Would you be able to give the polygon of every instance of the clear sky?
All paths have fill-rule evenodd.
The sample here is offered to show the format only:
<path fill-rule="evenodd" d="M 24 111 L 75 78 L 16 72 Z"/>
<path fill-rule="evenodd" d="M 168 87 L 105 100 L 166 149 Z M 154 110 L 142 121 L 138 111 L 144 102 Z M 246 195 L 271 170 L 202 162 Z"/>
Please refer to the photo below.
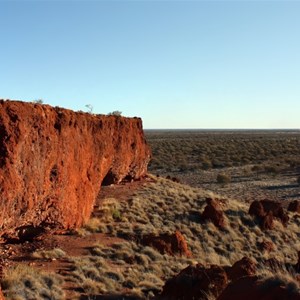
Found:
<path fill-rule="evenodd" d="M 94 113 L 106 113 L 116 110 L 122 111 L 124 116 L 139 116 L 143 118 L 144 128 L 300 128 L 300 1 L 148 1 L 12 1 L 0 1 L 0 98 L 27 100 L 43 99 L 45 103 L 77 110 L 87 110 L 85 104 L 92 104 Z"/>

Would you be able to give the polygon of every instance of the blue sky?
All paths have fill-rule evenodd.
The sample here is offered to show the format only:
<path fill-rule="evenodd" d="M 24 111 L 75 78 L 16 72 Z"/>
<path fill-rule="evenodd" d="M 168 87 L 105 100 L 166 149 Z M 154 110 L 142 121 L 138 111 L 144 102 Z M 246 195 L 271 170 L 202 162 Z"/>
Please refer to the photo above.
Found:
<path fill-rule="evenodd" d="M 0 1 L 0 98 L 28 100 L 41 99 L 46 103 L 76 110 L 87 110 L 85 104 L 92 104 L 95 113 L 106 113 L 116 110 L 122 111 L 124 116 L 139 116 L 143 118 L 144 128 L 300 128 L 300 1 L 61 1 Z"/>

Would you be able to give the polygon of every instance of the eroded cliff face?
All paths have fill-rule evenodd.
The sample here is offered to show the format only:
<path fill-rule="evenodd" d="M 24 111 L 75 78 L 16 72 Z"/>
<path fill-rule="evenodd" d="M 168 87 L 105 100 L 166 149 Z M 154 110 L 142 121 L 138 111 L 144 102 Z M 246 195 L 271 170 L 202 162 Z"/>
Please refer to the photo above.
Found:
<path fill-rule="evenodd" d="M 98 194 L 102 184 L 118 183 L 124 179 L 137 179 L 145 174 L 150 157 L 150 152 L 144 137 L 141 119 L 79 113 L 57 107 L 17 101 L 0 101 L 0 223 L 1 233 L 27 225 L 40 226 L 47 226 L 58 229 L 66 229 L 76 227 L 87 221 L 91 214 L 94 202 Z"/>

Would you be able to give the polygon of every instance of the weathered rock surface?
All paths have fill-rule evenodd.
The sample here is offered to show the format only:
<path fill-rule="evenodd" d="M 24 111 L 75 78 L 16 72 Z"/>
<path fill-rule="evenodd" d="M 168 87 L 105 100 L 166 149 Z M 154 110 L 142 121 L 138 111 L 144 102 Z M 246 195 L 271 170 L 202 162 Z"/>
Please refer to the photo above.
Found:
<path fill-rule="evenodd" d="M 256 266 L 255 262 L 250 259 L 251 258 L 243 257 L 242 259 L 234 263 L 231 268 L 228 269 L 227 274 L 230 280 L 233 281 L 245 276 L 254 275 L 256 274 Z"/>
<path fill-rule="evenodd" d="M 217 299 L 218 300 L 254 300 L 252 299 L 261 300 L 300 300 L 300 294 L 298 289 L 292 287 L 289 283 L 284 281 L 279 278 L 272 278 L 261 280 L 256 276 L 247 276 L 239 279 L 230 283 L 227 287 Z"/>
<path fill-rule="evenodd" d="M 274 218 L 278 219 L 285 226 L 286 226 L 289 220 L 289 218 L 287 214 L 284 210 L 279 202 L 268 200 L 262 200 L 260 201 L 253 201 L 250 206 L 249 210 L 249 214 L 255 216 L 259 220 L 261 228 L 264 230 L 274 229 Z"/>
<path fill-rule="evenodd" d="M 269 240 L 263 240 L 262 242 L 258 244 L 259 247 L 262 251 L 271 252 L 275 250 L 275 246 L 273 242 Z"/>
<path fill-rule="evenodd" d="M 214 295 L 215 297 L 219 295 L 227 285 L 228 281 L 226 273 L 223 268 L 215 265 L 210 266 L 207 270 L 202 264 L 198 264 L 196 265 L 191 265 L 184 269 L 179 274 L 167 281 L 165 285 L 161 294 L 161 299 L 175 300 L 179 299 L 190 300 L 197 299 L 204 300 L 208 299 L 208 295 Z"/>
<path fill-rule="evenodd" d="M 162 234 L 158 236 L 152 235 L 148 235 L 143 237 L 141 241 L 143 245 L 151 246 L 157 250 L 162 254 L 168 254 L 173 256 L 176 255 L 191 257 L 191 253 L 188 249 L 187 243 L 183 235 L 178 231 L 177 231 L 173 234 Z"/>
<path fill-rule="evenodd" d="M 87 221 L 91 213 L 94 203 L 102 184 L 118 183 L 124 179 L 133 180 L 145 175 L 150 157 L 150 152 L 144 137 L 141 119 L 79 113 L 57 107 L 17 101 L 0 101 L 0 225 L 2 229 L 2 234 L 10 229 L 25 228 L 22 226 L 46 226 L 65 229 L 76 227 Z"/>
<path fill-rule="evenodd" d="M 225 228 L 225 220 L 223 212 L 220 207 L 218 200 L 207 198 L 206 200 L 207 204 L 201 216 L 201 219 L 204 221 L 211 221 L 216 227 L 221 228 Z"/>

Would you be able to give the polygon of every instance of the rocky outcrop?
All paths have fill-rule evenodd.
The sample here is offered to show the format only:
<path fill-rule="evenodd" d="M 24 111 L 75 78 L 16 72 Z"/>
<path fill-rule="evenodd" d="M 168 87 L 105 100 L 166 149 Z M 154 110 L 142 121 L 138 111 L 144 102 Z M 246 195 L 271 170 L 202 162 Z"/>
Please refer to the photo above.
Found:
<path fill-rule="evenodd" d="M 210 268 L 206 268 L 200 264 L 195 265 L 191 265 L 181 271 L 179 274 L 167 281 L 165 285 L 161 294 L 161 299 L 170 300 L 175 300 L 179 299 L 190 300 L 194 299 L 207 300 L 209 295 L 218 296 L 224 289 L 227 285 L 228 281 L 226 273 L 223 268 L 215 265 L 210 266 Z"/>
<path fill-rule="evenodd" d="M 158 236 L 153 235 L 149 235 L 145 236 L 141 239 L 141 243 L 144 245 L 153 247 L 157 250 L 162 254 L 168 254 L 173 256 L 176 255 L 191 257 L 191 253 L 188 249 L 187 243 L 183 235 L 178 231 L 177 231 L 173 234 L 162 234 Z"/>
<path fill-rule="evenodd" d="M 246 276 L 234 281 L 226 287 L 226 288 L 222 293 L 216 300 L 254 300 L 252 299 L 261 300 L 300 300 L 300 294 L 298 289 L 289 282 L 276 276 L 265 279 L 261 279 L 257 276 Z"/>
<path fill-rule="evenodd" d="M 252 259 L 245 257 L 230 266 L 226 266 L 222 267 L 214 265 L 205 268 L 202 264 L 191 265 L 183 270 L 172 278 L 168 280 L 164 286 L 159 299 L 168 300 L 191 300 L 196 299 L 207 300 L 213 298 L 219 300 L 251 300 L 255 299 L 262 300 L 286 300 L 291 299 L 296 300 L 300 300 L 300 295 L 299 288 L 292 277 L 278 274 L 278 270 L 291 270 L 293 266 L 281 263 L 275 259 L 271 259 L 261 262 L 270 272 L 270 276 L 260 276 L 256 275 L 256 271 L 257 265 Z M 300 262 L 300 252 L 298 252 L 298 262 L 294 267 L 297 273 Z M 297 281 L 297 276 L 294 277 Z"/>
<path fill-rule="evenodd" d="M 57 107 L 17 101 L 6 101 L 0 100 L 0 225 L 3 233 L 10 229 L 43 226 L 66 229 L 79 226 L 88 220 L 102 184 L 118 183 L 123 180 L 133 180 L 145 175 L 150 157 L 150 152 L 144 137 L 141 118 L 127 118 L 120 116 L 109 116 L 75 112 Z"/>
<path fill-rule="evenodd" d="M 249 258 L 245 257 L 242 258 L 242 259 L 236 262 L 232 265 L 232 267 L 227 270 L 226 271 L 228 276 L 231 281 L 234 281 L 242 277 L 256 274 L 256 265 L 254 261 Z"/>
<path fill-rule="evenodd" d="M 225 221 L 224 214 L 220 207 L 218 200 L 207 198 L 206 200 L 207 204 L 201 216 L 201 219 L 204 221 L 210 221 L 217 227 L 223 229 L 221 228 L 225 228 Z"/>
<path fill-rule="evenodd" d="M 286 226 L 288 222 L 289 218 L 287 214 L 279 202 L 268 200 L 263 200 L 259 201 L 253 201 L 250 206 L 249 210 L 249 214 L 255 216 L 258 220 L 262 229 L 265 230 L 273 229 L 274 227 L 274 218 L 278 219 L 284 226 Z"/>

